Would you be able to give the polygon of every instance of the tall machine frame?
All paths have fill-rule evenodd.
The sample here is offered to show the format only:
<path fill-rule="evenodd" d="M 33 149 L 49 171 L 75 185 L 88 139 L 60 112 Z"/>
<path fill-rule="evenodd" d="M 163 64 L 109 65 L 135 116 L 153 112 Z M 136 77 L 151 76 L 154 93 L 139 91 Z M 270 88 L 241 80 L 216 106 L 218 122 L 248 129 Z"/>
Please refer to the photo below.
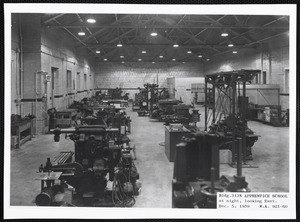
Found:
<path fill-rule="evenodd" d="M 205 127 L 204 131 L 222 132 L 230 143 L 232 154 L 232 162 L 242 162 L 240 161 L 236 161 L 236 158 L 242 158 L 243 162 L 252 159 L 251 147 L 258 138 L 247 126 L 248 97 L 246 95 L 246 87 L 247 83 L 251 83 L 255 77 L 261 73 L 261 70 L 251 70 L 241 69 L 243 70 L 238 70 L 208 74 L 205 77 Z M 237 155 L 236 144 L 231 141 L 236 141 L 237 137 L 242 138 L 242 156 Z M 221 128 L 226 124 L 226 128 Z"/>

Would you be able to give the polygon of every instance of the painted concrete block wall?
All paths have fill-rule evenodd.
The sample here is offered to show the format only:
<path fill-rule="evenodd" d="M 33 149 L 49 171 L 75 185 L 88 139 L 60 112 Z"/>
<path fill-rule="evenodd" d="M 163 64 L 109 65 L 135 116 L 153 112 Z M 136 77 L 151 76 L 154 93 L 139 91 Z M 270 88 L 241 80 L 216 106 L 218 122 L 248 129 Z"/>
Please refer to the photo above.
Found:
<path fill-rule="evenodd" d="M 167 64 L 159 63 L 154 64 L 150 63 L 126 64 L 109 63 L 98 63 L 97 70 L 95 76 L 95 88 L 114 88 L 119 87 L 123 88 L 123 94 L 129 93 L 129 99 L 135 99 L 135 93 L 140 92 L 136 89 L 139 87 L 143 88 L 145 83 L 158 84 L 160 88 L 167 87 L 167 79 L 171 77 L 194 77 L 203 76 L 203 68 L 202 64 L 198 63 L 187 63 L 183 64 L 179 63 L 174 64 L 170 63 Z"/>
<path fill-rule="evenodd" d="M 260 105 L 270 105 L 268 104 L 278 105 L 280 104 L 279 93 L 279 85 L 277 84 L 268 84 L 268 88 L 263 86 L 267 86 L 266 85 L 260 84 L 252 84 L 246 86 L 246 94 L 249 98 L 249 102 Z M 242 96 L 242 89 L 240 89 L 240 93 Z"/>
<path fill-rule="evenodd" d="M 11 49 L 17 51 L 15 50 L 19 48 L 19 42 L 20 38 L 19 31 L 20 25 L 19 27 L 20 23 L 20 19 L 19 16 L 18 16 L 13 13 L 11 17 L 11 22 L 12 26 L 11 27 L 11 34 L 12 32 L 11 39 Z"/>
<path fill-rule="evenodd" d="M 23 52 L 22 50 L 24 64 L 23 71 L 23 92 L 22 99 L 30 100 L 34 100 L 36 95 L 35 90 L 36 92 L 35 85 L 35 73 L 41 70 L 40 49 L 40 40 L 41 36 L 40 29 L 40 18 L 38 14 L 22 14 L 16 16 L 20 16 L 20 33 L 22 37 L 22 46 Z M 32 108 L 32 102 L 23 102 L 23 115 L 30 114 L 38 115 Z"/>
<path fill-rule="evenodd" d="M 18 55 L 16 51 L 12 50 L 11 51 L 11 77 L 10 75 L 11 81 L 11 113 L 14 114 L 20 114 L 20 110 L 19 107 L 15 101 L 20 95 L 20 94 L 18 91 L 19 86 L 18 85 L 19 83 L 18 78 L 19 68 Z"/>
<path fill-rule="evenodd" d="M 40 54 L 38 53 L 24 53 L 24 68 L 23 87 L 24 85 L 23 92 L 23 99 L 35 100 L 35 74 L 36 72 L 41 70 L 40 65 L 41 65 L 40 58 Z M 24 114 L 33 114 L 32 110 L 32 106 L 31 102 L 24 102 L 24 111 L 23 109 Z"/>
<path fill-rule="evenodd" d="M 38 14 L 21 14 L 21 32 L 23 45 L 24 65 L 24 70 L 23 83 L 24 86 L 22 98 L 28 102 L 23 102 L 24 108 L 21 115 L 29 114 L 33 114 L 37 116 L 38 133 L 43 133 L 47 131 L 48 119 L 47 110 L 52 107 L 52 82 L 45 82 L 45 75 L 38 75 L 37 82 L 37 90 L 35 88 L 35 73 L 42 70 L 51 76 L 51 67 L 58 68 L 58 73 L 56 85 L 56 90 L 54 94 L 60 97 L 55 99 L 54 107 L 60 110 L 65 108 L 75 100 L 80 100 L 93 94 L 94 84 L 94 61 L 86 59 L 88 56 L 85 50 L 76 50 L 76 44 L 70 35 L 61 30 L 56 29 L 54 30 L 42 28 L 40 18 Z M 17 22 L 12 22 L 12 48 L 20 48 L 19 35 L 18 28 L 19 26 Z M 72 86 L 71 90 L 67 90 L 66 83 L 66 73 L 69 69 L 72 74 L 71 82 Z M 85 73 L 87 76 L 87 82 L 86 87 L 83 83 L 80 88 L 76 88 L 77 85 L 76 80 L 83 81 Z M 40 92 L 38 100 L 45 96 L 46 102 L 39 101 L 35 104 L 35 90 Z M 17 58 L 16 53 L 13 52 L 12 61 L 13 66 Z M 15 104 L 12 108 L 12 112 L 17 112 Z M 13 79 L 16 79 L 16 70 L 14 69 Z M 17 80 L 12 80 L 11 86 L 15 85 Z M 18 21 L 18 15 L 15 14 L 14 21 Z M 17 92 L 12 91 L 14 98 Z M 80 78 L 77 78 L 78 71 Z"/>
<path fill-rule="evenodd" d="M 182 77 L 184 78 L 175 78 L 175 98 L 179 100 L 181 99 L 184 104 L 189 105 L 194 102 L 194 93 L 191 93 L 191 87 L 192 83 L 204 83 L 205 81 L 204 77 L 200 77 L 186 78 Z"/>
<path fill-rule="evenodd" d="M 77 43 L 71 40 L 69 35 L 62 31 L 55 29 L 42 29 L 42 65 L 43 69 L 48 70 L 51 74 L 51 67 L 55 67 L 58 68 L 58 79 L 56 80 L 58 83 L 54 94 L 57 96 L 62 95 L 62 97 L 54 98 L 54 107 L 58 110 L 66 108 L 75 100 L 80 100 L 83 98 L 91 95 L 94 88 L 94 62 L 86 59 L 88 56 L 85 51 L 81 50 L 76 50 L 76 47 L 74 47 Z M 71 81 L 71 85 L 72 85 L 70 90 L 67 89 L 67 71 L 70 71 L 72 76 Z M 87 77 L 87 84 L 84 83 L 84 77 L 85 73 Z M 49 93 L 51 93 L 51 88 L 49 88 Z"/>
<path fill-rule="evenodd" d="M 52 85 L 52 81 L 54 81 L 54 91 L 53 95 L 54 97 L 53 107 L 56 107 L 57 111 L 63 109 L 67 107 L 75 100 L 81 100 L 86 93 L 80 91 L 93 89 L 93 85 L 91 69 L 87 65 L 86 67 L 78 63 L 77 59 L 70 59 L 66 60 L 62 57 L 58 57 L 47 53 L 42 53 L 41 57 L 42 59 L 42 69 L 51 75 L 53 67 L 58 69 L 54 78 L 48 84 L 47 93 L 49 100 L 52 100 Z M 71 88 L 69 91 L 67 88 L 67 70 L 71 71 L 72 76 L 71 83 Z M 77 84 L 80 82 L 84 83 L 84 74 L 88 75 L 87 89 L 83 83 L 78 88 Z M 49 108 L 52 108 L 52 101 L 49 104 Z M 45 47 L 43 47 L 43 52 L 46 52 Z M 77 77 L 77 73 L 79 73 L 79 78 Z M 60 97 L 56 99 L 55 97 Z"/>
<path fill-rule="evenodd" d="M 20 107 L 21 104 L 16 103 L 15 101 L 16 99 L 21 97 L 20 80 L 20 59 L 19 52 L 20 48 L 19 43 L 19 18 L 16 16 L 12 16 L 11 19 L 12 26 L 11 27 L 11 34 L 12 32 L 11 39 L 11 73 L 6 73 L 5 79 L 6 78 L 10 78 L 11 82 L 10 86 L 11 88 L 11 113 L 14 114 L 21 114 Z"/>
<path fill-rule="evenodd" d="M 40 62 L 36 59 L 37 57 L 33 50 L 38 49 L 38 39 L 40 35 L 38 32 L 36 27 L 39 26 L 39 21 L 37 16 L 32 16 L 32 17 L 27 14 L 19 14 L 13 13 L 11 19 L 11 67 L 11 71 L 10 75 L 11 79 L 11 113 L 14 114 L 25 115 L 29 113 L 32 113 L 31 108 L 26 102 L 15 103 L 15 99 L 22 99 L 33 98 L 35 94 L 32 90 L 33 86 L 30 81 L 33 81 L 34 73 L 38 70 L 40 66 Z M 28 32 L 24 33 L 25 28 L 22 25 L 30 21 L 30 27 L 28 27 Z M 22 70 L 21 65 L 21 59 L 23 55 L 23 61 L 27 63 Z M 26 41 L 26 44 L 23 43 Z"/>
<path fill-rule="evenodd" d="M 40 15 L 38 14 L 26 14 L 26 13 L 21 15 L 21 23 L 22 37 L 24 42 L 23 47 L 24 52 L 28 53 L 31 52 L 36 52 L 40 50 L 41 34 L 40 28 L 41 24 Z"/>
<path fill-rule="evenodd" d="M 204 67 L 204 71 L 206 74 L 218 72 L 222 71 L 226 71 L 244 69 L 258 69 L 266 71 L 267 79 L 267 84 L 280 84 L 280 93 L 285 93 L 283 83 L 285 69 L 289 67 L 289 47 L 288 40 L 286 36 L 282 36 L 271 41 L 263 44 L 263 53 L 261 53 L 261 48 L 240 50 L 238 54 L 229 56 L 224 56 L 220 59 L 211 60 L 210 62 L 205 63 Z M 289 95 L 281 95 L 280 98 L 283 111 L 289 107 L 288 99 Z M 261 64 L 261 54 L 263 59 L 263 67 Z"/>
<path fill-rule="evenodd" d="M 95 84 L 96 88 L 114 88 L 118 87 L 125 88 L 132 88 L 143 87 L 147 83 L 158 83 L 159 87 L 167 87 L 167 81 L 166 81 L 168 77 L 198 77 L 203 76 L 203 68 L 202 64 L 198 63 L 172 64 L 169 65 L 156 63 L 155 65 L 151 64 L 143 63 L 136 65 L 137 64 L 130 66 L 129 64 L 105 63 L 99 63 L 97 67 L 97 71 L 95 77 Z"/>
<path fill-rule="evenodd" d="M 260 55 L 259 51 L 258 51 L 254 49 L 248 49 L 241 52 L 239 50 L 239 54 L 230 57 L 226 57 L 224 58 L 212 60 L 208 62 L 206 62 L 204 66 L 204 70 L 205 74 L 215 73 L 218 72 L 235 70 L 242 69 L 259 69 L 261 68 Z"/>
<path fill-rule="evenodd" d="M 52 68 L 58 69 L 51 81 L 47 83 L 47 104 L 46 109 L 55 107 L 59 111 L 68 108 L 72 104 L 74 100 L 79 101 L 85 97 L 89 97 L 92 95 L 94 87 L 94 82 L 93 80 L 94 76 L 93 61 L 89 61 L 86 59 L 87 55 L 80 51 L 76 51 L 74 47 L 76 43 L 69 38 L 64 32 L 57 30 L 42 29 L 41 50 L 41 64 L 42 70 L 52 76 Z M 67 71 L 71 71 L 71 77 L 70 81 L 71 87 L 67 89 Z M 48 115 L 44 114 L 42 117 L 45 126 L 47 125 Z M 84 85 L 84 77 L 85 73 L 87 77 L 87 83 Z M 54 89 L 52 94 L 52 80 L 54 83 Z"/>

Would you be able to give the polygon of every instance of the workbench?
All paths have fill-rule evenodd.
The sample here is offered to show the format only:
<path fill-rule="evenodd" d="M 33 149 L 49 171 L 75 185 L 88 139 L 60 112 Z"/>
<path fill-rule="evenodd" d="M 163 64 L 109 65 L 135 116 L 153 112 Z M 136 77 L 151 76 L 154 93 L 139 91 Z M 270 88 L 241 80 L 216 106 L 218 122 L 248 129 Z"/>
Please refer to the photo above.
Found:
<path fill-rule="evenodd" d="M 121 107 L 128 107 L 128 100 L 121 100 L 117 99 L 115 100 L 103 100 L 103 104 L 108 105 L 113 105 L 117 106 L 119 105 Z"/>
<path fill-rule="evenodd" d="M 281 126 L 281 106 L 279 105 L 261 105 L 251 108 L 248 109 L 249 119 L 253 120 L 262 121 L 262 122 L 271 124 L 275 126 Z"/>
<path fill-rule="evenodd" d="M 181 142 L 181 138 L 184 136 L 186 136 L 191 133 L 190 132 L 188 129 L 183 126 L 182 129 L 183 130 L 172 130 L 171 131 L 170 126 L 166 126 L 165 129 L 165 153 L 167 157 L 170 162 L 174 162 L 175 156 L 176 145 Z"/>
<path fill-rule="evenodd" d="M 11 124 L 11 135 L 17 137 L 17 142 L 15 146 L 15 148 L 18 148 L 27 141 L 32 139 L 33 135 L 33 119 L 29 119 L 27 120 L 23 120 L 19 122 Z"/>

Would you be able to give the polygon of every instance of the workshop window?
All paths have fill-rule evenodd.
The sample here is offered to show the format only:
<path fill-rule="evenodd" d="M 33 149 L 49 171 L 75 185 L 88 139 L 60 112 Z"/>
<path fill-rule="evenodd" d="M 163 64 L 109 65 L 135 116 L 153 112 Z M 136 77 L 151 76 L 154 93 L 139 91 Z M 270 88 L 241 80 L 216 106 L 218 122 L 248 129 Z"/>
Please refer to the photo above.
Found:
<path fill-rule="evenodd" d="M 52 80 L 51 87 L 54 94 L 60 93 L 59 92 L 60 86 L 59 81 L 60 83 L 59 78 L 59 69 L 55 67 L 51 67 L 51 82 Z"/>
<path fill-rule="evenodd" d="M 266 76 L 266 71 L 263 71 L 262 76 L 261 73 L 259 73 L 255 76 L 254 81 L 255 84 L 266 84 L 267 81 L 265 80 L 267 79 Z"/>
<path fill-rule="evenodd" d="M 83 89 L 87 90 L 87 74 L 84 74 L 84 86 L 85 88 Z"/>
<path fill-rule="evenodd" d="M 255 84 L 259 84 L 260 82 L 260 73 L 257 73 L 254 80 Z"/>
<path fill-rule="evenodd" d="M 289 93 L 289 69 L 285 69 L 284 72 L 284 74 L 283 85 L 284 83 L 283 88 L 284 93 Z"/>
<path fill-rule="evenodd" d="M 80 88 L 80 72 L 77 72 L 76 81 L 76 86 L 78 87 L 76 87 L 79 92 Z"/>
<path fill-rule="evenodd" d="M 72 88 L 72 74 L 70 70 L 67 70 L 67 82 L 66 80 L 67 84 L 66 85 L 68 93 L 69 92 L 71 92 Z"/>
<path fill-rule="evenodd" d="M 267 79 L 266 76 L 266 71 L 263 71 L 262 82 L 262 84 L 266 84 L 267 81 L 265 80 Z"/>

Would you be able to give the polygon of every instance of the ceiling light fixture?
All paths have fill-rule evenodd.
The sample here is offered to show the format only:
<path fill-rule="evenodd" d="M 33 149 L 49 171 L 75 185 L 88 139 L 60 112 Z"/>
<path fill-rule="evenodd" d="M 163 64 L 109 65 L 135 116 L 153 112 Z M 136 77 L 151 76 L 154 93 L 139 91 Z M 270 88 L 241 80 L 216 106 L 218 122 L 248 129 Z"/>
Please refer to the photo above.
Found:
<path fill-rule="evenodd" d="M 228 33 L 224 32 L 221 34 L 221 36 L 226 37 L 228 36 Z"/>
<path fill-rule="evenodd" d="M 96 19 L 91 18 L 87 19 L 87 22 L 90 23 L 95 23 L 97 21 L 95 20 Z"/>
<path fill-rule="evenodd" d="M 122 47 L 123 46 L 120 41 L 117 45 L 117 47 Z"/>
<path fill-rule="evenodd" d="M 120 58 L 124 58 L 123 54 L 122 56 L 121 54 Z"/>
<path fill-rule="evenodd" d="M 161 56 L 160 54 L 159 58 L 163 58 L 162 54 Z"/>
<path fill-rule="evenodd" d="M 150 34 L 152 36 L 157 36 L 159 34 L 153 30 Z"/>
<path fill-rule="evenodd" d="M 154 60 L 152 63 L 153 64 L 155 64 Z"/>
<path fill-rule="evenodd" d="M 142 59 L 138 59 L 138 61 L 142 61 Z"/>
<path fill-rule="evenodd" d="M 236 51 L 231 52 L 235 54 L 238 52 Z"/>
<path fill-rule="evenodd" d="M 202 55 L 198 55 L 199 58 L 202 58 Z"/>
<path fill-rule="evenodd" d="M 82 30 L 78 32 L 79 37 L 80 36 L 84 36 L 85 34 L 86 33 Z"/>
<path fill-rule="evenodd" d="M 228 47 L 233 47 L 235 45 L 233 44 L 228 44 Z"/>
<path fill-rule="evenodd" d="M 121 63 L 125 63 L 123 60 Z"/>
<path fill-rule="evenodd" d="M 105 61 L 107 61 L 106 57 L 104 60 Z"/>
<path fill-rule="evenodd" d="M 210 59 L 206 59 L 206 61 L 210 61 Z"/>
<path fill-rule="evenodd" d="M 190 50 L 188 50 L 187 53 L 190 54 L 193 52 Z"/>
<path fill-rule="evenodd" d="M 98 54 L 102 52 L 99 50 L 96 51 L 97 55 Z"/>
<path fill-rule="evenodd" d="M 172 61 L 176 61 L 176 59 L 172 59 Z"/>
<path fill-rule="evenodd" d="M 174 47 L 178 47 L 180 46 L 176 43 L 172 46 Z"/>
<path fill-rule="evenodd" d="M 143 54 L 147 53 L 144 49 L 142 52 Z"/>

